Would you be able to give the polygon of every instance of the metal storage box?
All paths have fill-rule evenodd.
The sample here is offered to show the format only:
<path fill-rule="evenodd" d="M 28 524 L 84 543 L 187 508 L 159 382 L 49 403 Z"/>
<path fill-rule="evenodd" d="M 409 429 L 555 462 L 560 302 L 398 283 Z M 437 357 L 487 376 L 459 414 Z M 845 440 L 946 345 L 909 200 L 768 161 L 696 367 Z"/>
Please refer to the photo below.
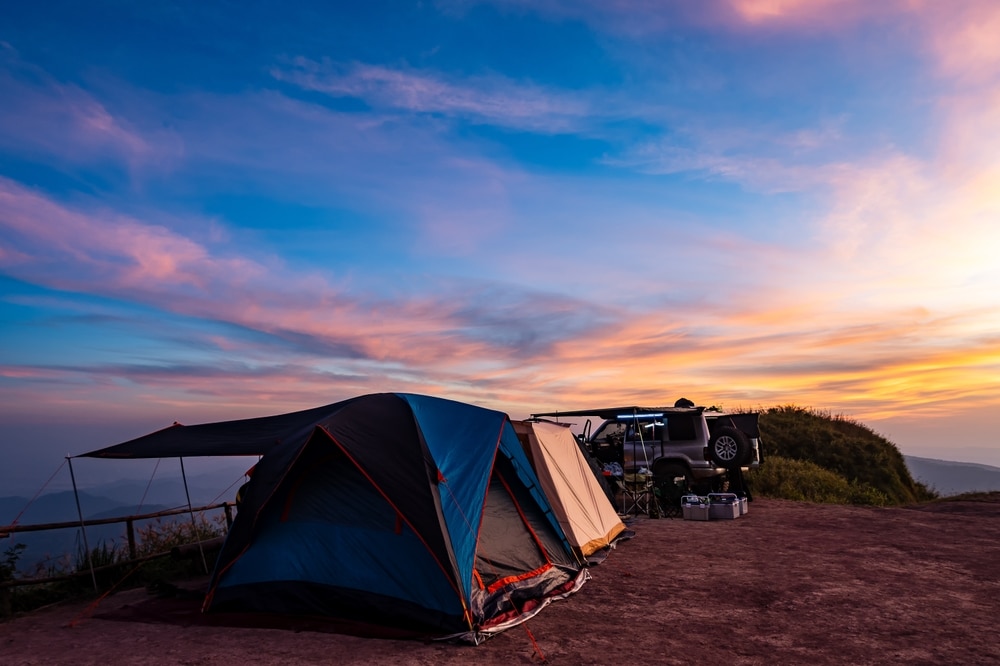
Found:
<path fill-rule="evenodd" d="M 708 495 L 709 501 L 709 515 L 712 520 L 727 520 L 734 519 L 740 516 L 740 504 L 739 499 L 734 493 L 712 493 Z"/>
<path fill-rule="evenodd" d="M 681 503 L 682 509 L 682 515 L 684 520 L 694 520 L 707 521 L 710 519 L 709 506 L 702 498 L 696 495 L 687 495 L 682 497 Z"/>

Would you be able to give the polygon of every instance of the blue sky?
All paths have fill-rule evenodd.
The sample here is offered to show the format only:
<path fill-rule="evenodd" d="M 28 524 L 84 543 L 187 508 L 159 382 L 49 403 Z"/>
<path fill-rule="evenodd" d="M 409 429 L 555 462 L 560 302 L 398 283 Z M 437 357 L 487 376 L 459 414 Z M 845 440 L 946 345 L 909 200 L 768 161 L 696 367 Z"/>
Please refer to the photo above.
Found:
<path fill-rule="evenodd" d="M 905 453 L 999 465 L 1000 381 L 1000 93 L 1000 7 L 988 1 L 714 0 L 702 2 L 459 1 L 319 4 L 292 9 L 275 3 L 9 3 L 0 10 L 0 410 L 1 486 L 54 469 L 63 457 L 169 425 L 285 412 L 375 391 L 421 392 L 480 404 L 512 414 L 620 403 L 664 404 L 681 396 L 737 409 L 793 403 L 858 418 L 891 438 Z"/>

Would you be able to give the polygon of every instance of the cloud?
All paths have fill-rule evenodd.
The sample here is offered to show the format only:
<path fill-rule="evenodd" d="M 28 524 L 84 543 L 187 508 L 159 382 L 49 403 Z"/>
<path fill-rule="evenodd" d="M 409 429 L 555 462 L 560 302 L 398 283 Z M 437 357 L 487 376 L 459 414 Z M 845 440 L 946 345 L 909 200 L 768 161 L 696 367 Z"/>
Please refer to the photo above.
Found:
<path fill-rule="evenodd" d="M 822 25 L 832 27 L 854 24 L 864 19 L 887 14 L 897 10 L 901 3 L 894 0 L 887 0 L 877 3 L 866 2 L 862 0 L 727 0 L 719 4 L 721 8 L 728 8 L 738 19 L 752 26 L 768 24 L 782 24 L 794 27 L 813 26 Z"/>
<path fill-rule="evenodd" d="M 925 27 L 928 34 L 930 51 L 935 56 L 940 70 L 944 75 L 957 78 L 964 84 L 995 85 L 1000 74 L 1000 45 L 996 37 L 1000 29 L 1000 6 L 987 0 L 982 2 L 968 1 L 945 5 L 927 2 L 921 3 L 927 16 Z"/>
<path fill-rule="evenodd" d="M 651 39 L 681 27 L 720 28 L 733 32 L 776 28 L 815 31 L 829 31 L 856 24 L 862 20 L 895 14 L 908 6 L 908 0 L 885 0 L 878 2 L 863 0 L 701 0 L 697 2 L 666 2 L 655 0 L 588 0 L 573 2 L 562 0 L 438 0 L 438 6 L 455 15 L 463 15 L 474 5 L 488 4 L 506 12 L 533 12 L 555 20 L 577 20 L 585 22 L 595 31 L 632 39 Z"/>
<path fill-rule="evenodd" d="M 0 97 L 6 101 L 0 106 L 0 147 L 29 155 L 39 155 L 73 165 L 87 165 L 115 161 L 123 163 L 133 170 L 153 166 L 160 168 L 175 161 L 181 152 L 175 136 L 162 130 L 147 133 L 77 85 L 59 82 L 38 67 L 25 63 L 10 45 L 0 45 Z"/>
<path fill-rule="evenodd" d="M 605 305 L 556 293 L 522 290 L 508 284 L 442 282 L 416 296 L 389 298 L 337 291 L 328 280 L 234 254 L 137 219 L 73 209 L 8 181 L 0 182 L 0 219 L 6 244 L 16 244 L 21 260 L 1 265 L 6 273 L 53 287 L 102 295 L 162 311 L 163 335 L 183 336 L 187 350 L 177 359 L 99 361 L 70 364 L 7 363 L 0 370 L 0 393 L 11 409 L 40 414 L 49 406 L 74 414 L 99 400 L 144 414 L 207 420 L 259 414 L 263 404 L 273 413 L 321 404 L 359 393 L 394 389 L 444 395 L 518 413 L 615 401 L 663 403 L 684 394 L 709 402 L 746 406 L 803 401 L 857 416 L 887 418 L 902 411 L 938 413 L 951 397 L 988 403 L 1000 356 L 996 335 L 1000 313 L 965 303 L 922 309 L 856 299 L 866 283 L 880 290 L 877 275 L 871 282 L 822 284 L 812 280 L 771 285 L 763 297 L 700 303 L 696 300 L 681 307 Z M 825 256 L 802 255 L 782 268 L 813 267 Z M 219 346 L 220 326 L 235 327 Z M 982 329 L 968 330 L 969 322 L 985 322 Z M 192 318 L 181 330 L 178 318 Z"/>
<path fill-rule="evenodd" d="M 436 115 L 503 127 L 549 133 L 573 132 L 599 111 L 581 97 L 554 91 L 530 83 L 516 82 L 498 75 L 478 77 L 457 82 L 448 80 L 440 74 L 397 69 L 362 63 L 342 64 L 326 60 L 319 62 L 300 57 L 291 61 L 289 65 L 271 69 L 274 77 L 302 88 L 336 97 L 351 97 L 361 99 L 376 109 Z"/>
<path fill-rule="evenodd" d="M 23 158 L 45 161 L 77 182 L 88 168 L 120 167 L 132 174 L 155 172 L 145 183 L 187 197 L 192 191 L 212 188 L 224 192 L 253 191 L 297 204 L 361 210 L 396 221 L 414 251 L 459 255 L 473 254 L 506 228 L 509 211 L 507 184 L 519 178 L 519 172 L 475 155 L 482 148 L 444 136 L 433 119 L 428 123 L 412 117 L 343 113 L 267 91 L 228 96 L 193 92 L 165 100 L 152 93 L 115 84 L 106 91 L 121 112 L 109 112 L 109 102 L 72 85 L 58 82 L 44 72 L 19 61 L 18 67 L 33 74 L 19 79 L 0 71 L 0 95 L 12 102 L 0 106 L 0 147 Z M 170 252 L 143 252 L 139 268 L 148 271 L 170 271 L 177 267 L 151 262 L 185 260 L 187 248 L 172 248 Z M 169 131 L 142 132 L 140 128 L 154 123 L 170 127 Z M 126 205 L 127 198 L 114 203 L 115 193 L 103 193 L 109 207 Z M 174 217 L 171 223 L 184 224 L 183 215 Z M 143 241 L 155 242 L 149 229 Z M 109 171 L 102 171 L 98 183 L 106 179 Z M 117 233 L 129 233 L 127 224 Z"/>
<path fill-rule="evenodd" d="M 995 82 L 1000 70 L 1000 42 L 996 39 L 1000 26 L 1000 6 L 991 0 L 960 0 L 944 3 L 927 0 L 869 2 L 865 0 L 728 0 L 735 15 L 749 27 L 767 26 L 795 30 L 822 26 L 831 30 L 852 28 L 863 24 L 888 20 L 905 22 L 917 27 L 917 34 L 922 35 L 923 43 L 916 45 L 931 56 L 939 73 L 967 85 Z"/>
<path fill-rule="evenodd" d="M 793 30 L 824 25 L 830 29 L 841 29 L 882 20 L 904 21 L 918 26 L 924 41 L 923 47 L 933 58 L 940 73 L 945 76 L 954 77 L 966 83 L 983 83 L 995 80 L 1000 70 L 1000 42 L 996 39 L 1000 26 L 1000 6 L 991 0 L 959 0 L 947 3 L 925 0 L 870 2 L 866 0 L 728 0 L 735 15 L 749 26 L 778 26 Z"/>
<path fill-rule="evenodd" d="M 1000 272 L 989 248 L 1000 245 L 1000 231 L 992 221 L 1000 210 L 999 163 L 985 172 L 978 169 L 949 173 L 940 162 L 923 163 L 902 155 L 888 155 L 882 161 L 842 168 L 830 174 L 833 206 L 818 227 L 819 239 L 830 251 L 831 270 L 838 265 L 857 280 L 855 303 L 909 302 L 945 311 L 988 301 L 987 293 L 1000 285 Z"/>
<path fill-rule="evenodd" d="M 210 282 L 224 275 L 227 280 L 238 283 L 262 278 L 264 267 L 238 259 L 212 260 L 204 247 L 157 225 L 149 225 L 109 211 L 88 215 L 68 209 L 13 181 L 0 177 L 0 225 L 10 234 L 24 243 L 18 248 L 7 242 L 8 266 L 20 270 L 42 282 L 67 289 L 87 285 L 88 277 L 94 281 L 89 286 L 103 285 L 108 275 L 113 275 L 116 288 L 125 293 L 135 290 L 146 290 L 159 283 L 205 290 Z"/>
<path fill-rule="evenodd" d="M 54 404 L 83 414 L 98 400 L 117 409 L 205 415 L 222 405 L 234 416 L 307 407 L 375 389 L 437 393 L 522 413 L 614 401 L 668 403 L 681 394 L 727 404 L 804 402 L 859 415 L 944 410 L 951 395 L 973 402 L 995 400 L 997 309 L 997 178 L 997 101 L 964 78 L 960 90 L 935 106 L 939 143 L 922 154 L 881 141 L 846 155 L 842 114 L 788 128 L 733 120 L 728 127 L 675 113 L 666 121 L 645 101 L 628 116 L 673 134 L 622 151 L 606 163 L 657 175 L 694 173 L 769 194 L 792 193 L 809 199 L 785 234 L 736 228 L 719 214 L 684 211 L 660 178 L 624 185 L 576 175 L 539 176 L 496 157 L 490 146 L 451 131 L 461 121 L 543 133 L 603 134 L 601 123 L 627 108 L 624 94 L 599 107 L 588 96 L 494 76 L 463 78 L 406 68 L 297 59 L 274 70 L 289 87 L 364 100 L 366 113 L 341 112 L 268 90 L 234 95 L 194 93 L 162 101 L 143 91 L 120 91 L 104 99 L 74 86 L 16 72 L 0 80 L 3 90 L 26 96 L 0 112 L 11 151 L 46 154 L 76 165 L 111 159 L 127 166 L 156 163 L 173 136 L 183 147 L 183 173 L 169 183 L 171 192 L 245 192 L 365 215 L 330 246 L 356 241 L 362 264 L 393 286 L 378 293 L 349 275 L 356 265 L 333 257 L 320 270 L 279 258 L 224 222 L 182 212 L 150 212 L 161 200 L 60 197 L 0 178 L 0 271 L 62 292 L 90 294 L 148 308 L 165 324 L 160 336 L 187 340 L 177 358 L 45 364 L 7 361 L 0 373 L 0 401 L 8 412 Z M 803 30 L 814 8 L 832 19 L 859 20 L 844 3 L 715 3 L 728 16 L 725 30 Z M 143 118 L 120 110 L 154 106 L 173 129 L 162 143 Z M 985 46 L 982 54 L 950 64 L 941 54 L 939 72 L 977 71 L 993 58 Z M 634 29 L 662 29 L 670 16 L 631 14 Z M 659 4 L 606 4 L 593 23 L 616 11 Z M 573 11 L 570 5 L 549 5 L 547 11 Z M 733 218 L 748 208 L 735 200 Z"/>
<path fill-rule="evenodd" d="M 11 181 L 0 178 L 0 227 L 6 240 L 3 268 L 11 276 L 56 289 L 85 292 L 139 303 L 168 312 L 243 327 L 265 334 L 302 354 L 337 359 L 349 363 L 361 360 L 415 369 L 452 368 L 479 357 L 507 362 L 511 357 L 544 354 L 555 338 L 587 327 L 586 318 L 581 318 L 563 334 L 537 313 L 553 305 L 529 293 L 516 295 L 516 290 L 507 291 L 504 317 L 497 314 L 501 297 L 489 296 L 494 308 L 486 309 L 475 305 L 483 295 L 474 285 L 450 285 L 444 293 L 394 300 L 340 291 L 324 276 L 290 271 L 273 260 L 263 261 L 225 252 L 160 226 L 103 211 L 77 211 Z"/>
<path fill-rule="evenodd" d="M 755 191 L 770 193 L 795 192 L 813 188 L 822 181 L 822 170 L 811 166 L 791 163 L 786 159 L 749 154 L 727 154 L 723 152 L 713 152 L 705 147 L 688 147 L 678 145 L 672 141 L 652 141 L 631 147 L 620 156 L 608 156 L 603 162 L 608 165 L 653 175 L 691 174 L 710 180 L 730 181 L 739 183 Z"/>
<path fill-rule="evenodd" d="M 957 0 L 951 3 L 930 0 L 709 0 L 694 3 L 647 0 L 629 0 L 570 2 L 562 0 L 439 0 L 438 4 L 447 11 L 461 15 L 474 5 L 489 4 L 503 11 L 536 13 L 554 20 L 578 20 L 587 23 L 594 32 L 632 39 L 654 40 L 666 33 L 690 26 L 735 34 L 795 35 L 820 33 L 842 35 L 870 26 L 883 26 L 910 43 L 915 50 L 930 57 L 940 75 L 968 83 L 982 84 L 995 80 L 1000 68 L 1000 45 L 995 37 L 1000 29 L 1000 7 L 992 0 Z"/>

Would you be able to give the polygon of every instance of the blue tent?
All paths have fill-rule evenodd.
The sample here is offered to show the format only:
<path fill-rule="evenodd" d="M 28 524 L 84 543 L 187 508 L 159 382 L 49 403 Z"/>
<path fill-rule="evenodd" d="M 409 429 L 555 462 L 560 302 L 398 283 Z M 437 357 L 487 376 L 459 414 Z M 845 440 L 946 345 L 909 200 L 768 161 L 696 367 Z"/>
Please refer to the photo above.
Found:
<path fill-rule="evenodd" d="M 294 414 L 185 427 L 180 425 L 88 455 L 99 457 L 152 457 L 156 455 L 216 455 L 258 453 L 262 455 L 217 563 L 203 607 L 208 611 L 250 611 L 333 617 L 408 630 L 439 637 L 459 637 L 475 642 L 530 617 L 549 602 L 577 590 L 586 577 L 551 509 L 506 414 L 453 401 L 419 395 L 386 393 L 369 395 Z"/>

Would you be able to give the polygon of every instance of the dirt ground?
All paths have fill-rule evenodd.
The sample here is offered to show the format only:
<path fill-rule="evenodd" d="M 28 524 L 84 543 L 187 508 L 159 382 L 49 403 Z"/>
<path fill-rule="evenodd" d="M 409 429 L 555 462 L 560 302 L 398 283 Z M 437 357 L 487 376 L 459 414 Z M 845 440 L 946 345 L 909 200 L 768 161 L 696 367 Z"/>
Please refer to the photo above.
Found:
<path fill-rule="evenodd" d="M 211 625 L 191 610 L 197 602 L 159 599 L 140 589 L 115 594 L 88 613 L 87 604 L 68 604 L 45 609 L 0 624 L 0 664 L 298 664 L 341 663 L 372 664 L 524 664 L 545 662 L 555 664 L 1000 664 L 1000 492 L 986 500 L 886 509 L 821 505 L 762 499 L 752 502 L 748 514 L 734 521 L 701 522 L 638 518 L 631 526 L 637 537 L 620 544 L 604 563 L 591 569 L 592 578 L 577 595 L 551 605 L 526 624 L 476 646 L 371 638 L 312 630 Z"/>

